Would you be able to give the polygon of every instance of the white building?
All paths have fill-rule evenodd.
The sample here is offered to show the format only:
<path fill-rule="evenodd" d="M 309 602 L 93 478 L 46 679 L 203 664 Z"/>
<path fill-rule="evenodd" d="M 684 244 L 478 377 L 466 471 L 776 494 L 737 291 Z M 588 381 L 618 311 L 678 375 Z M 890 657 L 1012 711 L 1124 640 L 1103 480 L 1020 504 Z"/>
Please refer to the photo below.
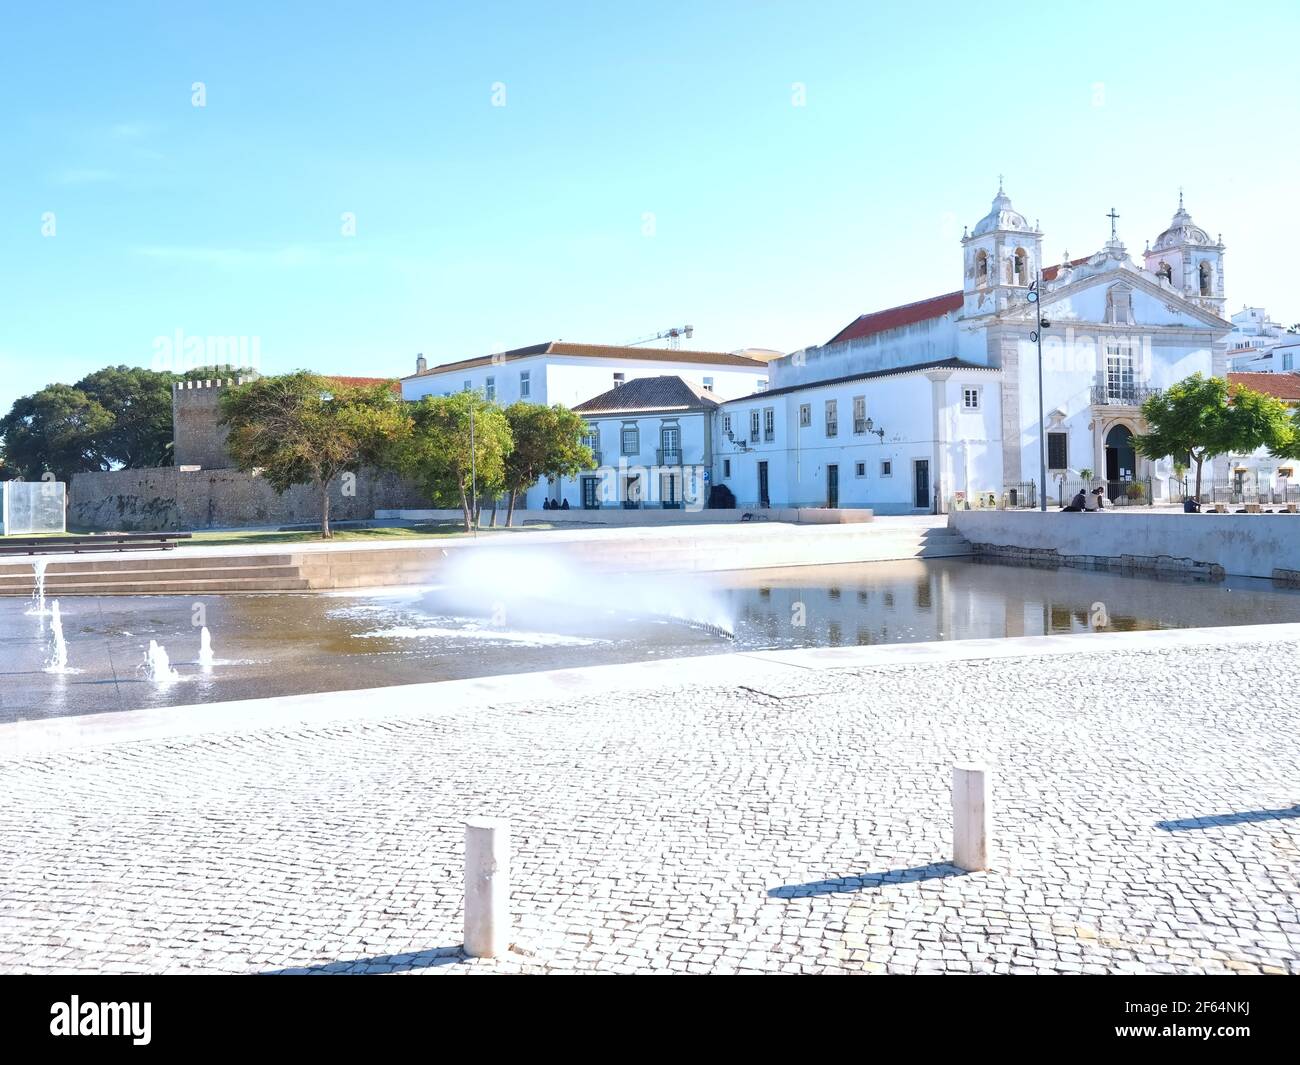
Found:
<path fill-rule="evenodd" d="M 862 315 L 826 343 L 773 361 L 767 393 L 724 403 L 716 473 L 746 503 L 870 506 L 882 513 L 941 510 L 975 497 L 1041 492 L 1040 446 L 1047 454 L 1049 497 L 1063 479 L 1079 480 L 1084 470 L 1111 483 L 1111 495 L 1130 492 L 1133 482 L 1151 479 L 1158 498 L 1170 493 L 1171 462 L 1150 463 L 1135 454 L 1131 436 L 1142 429 L 1139 406 L 1148 395 L 1197 372 L 1225 374 L 1224 245 L 1196 226 L 1182 205 L 1138 265 L 1129 257 L 1111 211 L 1111 237 L 1095 255 L 1045 265 L 1041 231 L 1027 222 L 1000 187 L 990 210 L 962 239 L 962 288 L 927 300 Z M 1043 404 L 1046 438 L 1040 433 L 1036 323 L 1043 316 Z M 1041 273 L 1041 301 L 1028 298 Z"/>
<path fill-rule="evenodd" d="M 584 441 L 594 454 L 599 469 L 547 485 L 547 494 L 553 501 L 589 509 L 604 507 L 657 507 L 666 509 L 699 508 L 705 504 L 713 465 L 714 417 L 721 402 L 708 391 L 672 375 L 640 378 L 624 383 L 572 408 L 587 421 L 588 433 Z"/>
<path fill-rule="evenodd" d="M 426 367 L 422 356 L 417 359 L 417 373 L 401 380 L 403 399 L 414 400 L 427 395 L 449 395 L 460 391 L 477 390 L 491 401 L 506 406 L 520 399 L 541 404 L 572 407 L 615 386 L 639 378 L 673 374 L 724 399 L 762 389 L 768 376 L 766 361 L 743 354 L 574 343 L 551 341 L 503 352 Z"/>
<path fill-rule="evenodd" d="M 1264 308 L 1243 306 L 1242 310 L 1231 315 L 1233 328 L 1227 339 L 1229 367 L 1232 372 L 1300 372 L 1300 327 L 1292 325 L 1289 329 L 1270 319 Z"/>
<path fill-rule="evenodd" d="M 623 387 L 630 388 L 644 381 L 661 382 L 654 389 L 626 392 L 628 402 L 652 402 L 668 393 L 693 396 L 689 411 L 676 409 L 676 403 L 644 408 L 646 423 L 636 452 L 621 452 L 620 438 L 608 423 L 626 412 L 616 411 L 611 417 L 592 420 L 606 439 L 593 447 L 617 469 L 620 458 L 633 467 L 663 465 L 654 461 L 654 454 L 664 447 L 658 423 L 680 415 L 680 447 L 688 449 L 694 466 L 679 461 L 674 475 L 661 485 L 658 476 L 644 475 L 633 498 L 626 496 L 627 483 L 618 481 L 618 491 L 603 498 L 603 505 L 657 505 L 692 488 L 694 500 L 702 488 L 712 451 L 708 414 L 720 399 L 753 393 L 767 387 L 767 358 L 775 352 L 735 353 L 585 344 L 554 341 L 428 367 L 422 356 L 417 359 L 417 373 L 400 381 L 404 400 L 475 390 L 503 407 L 520 400 L 583 410 L 587 400 L 598 404 Z M 541 482 L 517 502 L 523 509 L 540 508 L 547 498 L 581 507 L 590 485 L 585 481 L 560 486 Z M 681 381 L 682 390 L 666 385 L 664 381 Z"/>

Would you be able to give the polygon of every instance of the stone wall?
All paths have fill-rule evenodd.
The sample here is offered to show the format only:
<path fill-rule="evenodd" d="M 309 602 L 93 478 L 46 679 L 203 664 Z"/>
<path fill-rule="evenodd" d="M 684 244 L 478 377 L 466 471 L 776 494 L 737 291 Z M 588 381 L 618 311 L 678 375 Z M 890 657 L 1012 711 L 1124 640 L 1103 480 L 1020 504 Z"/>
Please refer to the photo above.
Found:
<path fill-rule="evenodd" d="M 309 523 L 320 520 L 320 496 L 310 486 L 296 486 L 279 496 L 261 476 L 232 469 L 183 470 L 165 467 L 75 474 L 69 494 L 68 525 L 73 529 L 125 531 L 184 531 L 213 528 Z M 363 471 L 356 478 L 354 495 L 342 495 L 338 481 L 331 485 L 331 520 L 373 519 L 376 510 L 427 506 L 427 502 L 413 486 L 392 474 Z"/>
<path fill-rule="evenodd" d="M 234 466 L 226 451 L 227 429 L 218 424 L 219 413 L 218 404 L 224 389 L 243 383 L 243 378 L 206 381 L 181 381 L 173 386 L 173 462 L 175 466 L 196 465 L 206 469 L 226 469 Z"/>
<path fill-rule="evenodd" d="M 1011 511 L 958 511 L 949 516 L 949 526 L 970 542 L 975 553 L 1035 563 L 1078 565 L 1217 578 L 1228 575 L 1291 580 L 1289 574 L 1300 573 L 1300 514 L 1189 514 L 1155 511 L 1148 508 L 1123 508 L 1094 513 Z"/>

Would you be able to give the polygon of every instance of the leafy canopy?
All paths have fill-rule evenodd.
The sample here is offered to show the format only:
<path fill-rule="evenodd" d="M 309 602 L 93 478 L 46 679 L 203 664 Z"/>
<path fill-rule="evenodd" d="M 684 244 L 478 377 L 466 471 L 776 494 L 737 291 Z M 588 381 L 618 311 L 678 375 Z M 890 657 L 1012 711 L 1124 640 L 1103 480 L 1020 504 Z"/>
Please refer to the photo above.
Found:
<path fill-rule="evenodd" d="M 24 480 L 39 480 L 45 472 L 53 473 L 60 481 L 70 482 L 74 473 L 110 469 L 112 464 L 106 452 L 105 437 L 116 423 L 113 414 L 78 388 L 55 383 L 15 401 L 9 413 L 0 419 L 0 434 L 4 437 L 6 466 Z"/>
<path fill-rule="evenodd" d="M 501 408 L 471 390 L 444 397 L 427 396 L 408 407 L 414 428 L 402 447 L 400 467 L 406 475 L 416 482 L 436 506 L 461 506 L 469 528 L 471 500 L 475 490 L 488 495 L 502 491 L 505 486 L 505 462 L 513 447 L 510 424 Z"/>
<path fill-rule="evenodd" d="M 306 370 L 288 374 L 258 378 L 224 392 L 220 401 L 220 421 L 228 427 L 227 450 L 240 470 L 259 470 L 278 493 L 298 484 L 312 484 L 322 488 L 337 475 L 367 466 L 387 466 L 410 426 L 400 400 L 386 384 L 359 387 L 345 386 Z"/>
<path fill-rule="evenodd" d="M 542 478 L 572 476 L 595 465 L 591 450 L 581 442 L 587 426 L 581 417 L 561 405 L 550 407 L 519 401 L 506 408 L 505 414 L 510 426 L 514 445 L 505 462 L 505 488 L 513 493 L 525 491 Z"/>

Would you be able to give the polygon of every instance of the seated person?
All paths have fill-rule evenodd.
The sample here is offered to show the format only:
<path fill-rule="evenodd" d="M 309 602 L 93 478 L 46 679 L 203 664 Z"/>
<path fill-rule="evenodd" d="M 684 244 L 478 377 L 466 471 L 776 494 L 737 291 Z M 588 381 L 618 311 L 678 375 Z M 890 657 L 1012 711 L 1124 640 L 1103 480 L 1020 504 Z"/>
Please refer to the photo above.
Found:
<path fill-rule="evenodd" d="M 1185 513 L 1199 513 L 1201 510 L 1201 504 L 1195 496 L 1191 496 L 1184 500 L 1183 509 Z"/>
<path fill-rule="evenodd" d="M 1068 505 L 1064 506 L 1062 510 L 1068 512 L 1081 512 L 1085 510 L 1087 497 L 1087 493 L 1081 488 Z"/>
<path fill-rule="evenodd" d="M 560 509 L 565 510 L 570 509 L 569 504 L 567 498 L 562 502 Z"/>

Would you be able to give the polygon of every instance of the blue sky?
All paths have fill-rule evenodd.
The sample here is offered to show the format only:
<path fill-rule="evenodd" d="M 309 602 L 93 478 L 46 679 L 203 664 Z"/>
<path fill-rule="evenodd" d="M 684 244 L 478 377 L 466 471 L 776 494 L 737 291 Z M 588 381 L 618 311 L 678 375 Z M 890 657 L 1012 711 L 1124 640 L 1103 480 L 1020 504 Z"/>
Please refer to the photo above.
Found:
<path fill-rule="evenodd" d="M 1043 224 L 1047 256 L 1091 253 L 1105 241 L 1112 204 L 1131 253 L 1167 225 L 1182 184 L 1195 221 L 1225 239 L 1228 304 L 1261 303 L 1286 323 L 1300 319 L 1293 264 L 1300 241 L 1295 127 L 1300 71 L 1285 52 L 1300 23 L 1295 4 L 1132 4 L 1029 5 L 814 3 L 369 3 L 66 3 L 7 7 L 0 63 L 0 413 L 19 395 L 111 363 L 152 364 L 157 336 L 256 336 L 265 373 L 302 367 L 364 375 L 409 374 L 418 350 L 435 362 L 550 339 L 619 343 L 689 321 L 697 348 L 796 347 L 825 340 L 856 314 L 958 288 L 960 232 L 986 212 L 1001 171 L 1017 208 Z M 192 107 L 192 83 L 205 84 L 206 107 Z M 806 106 L 792 106 L 795 82 L 806 86 Z M 345 212 L 356 216 L 355 237 L 341 234 Z M 505 106 L 493 106 L 494 84 L 504 84 Z"/>

